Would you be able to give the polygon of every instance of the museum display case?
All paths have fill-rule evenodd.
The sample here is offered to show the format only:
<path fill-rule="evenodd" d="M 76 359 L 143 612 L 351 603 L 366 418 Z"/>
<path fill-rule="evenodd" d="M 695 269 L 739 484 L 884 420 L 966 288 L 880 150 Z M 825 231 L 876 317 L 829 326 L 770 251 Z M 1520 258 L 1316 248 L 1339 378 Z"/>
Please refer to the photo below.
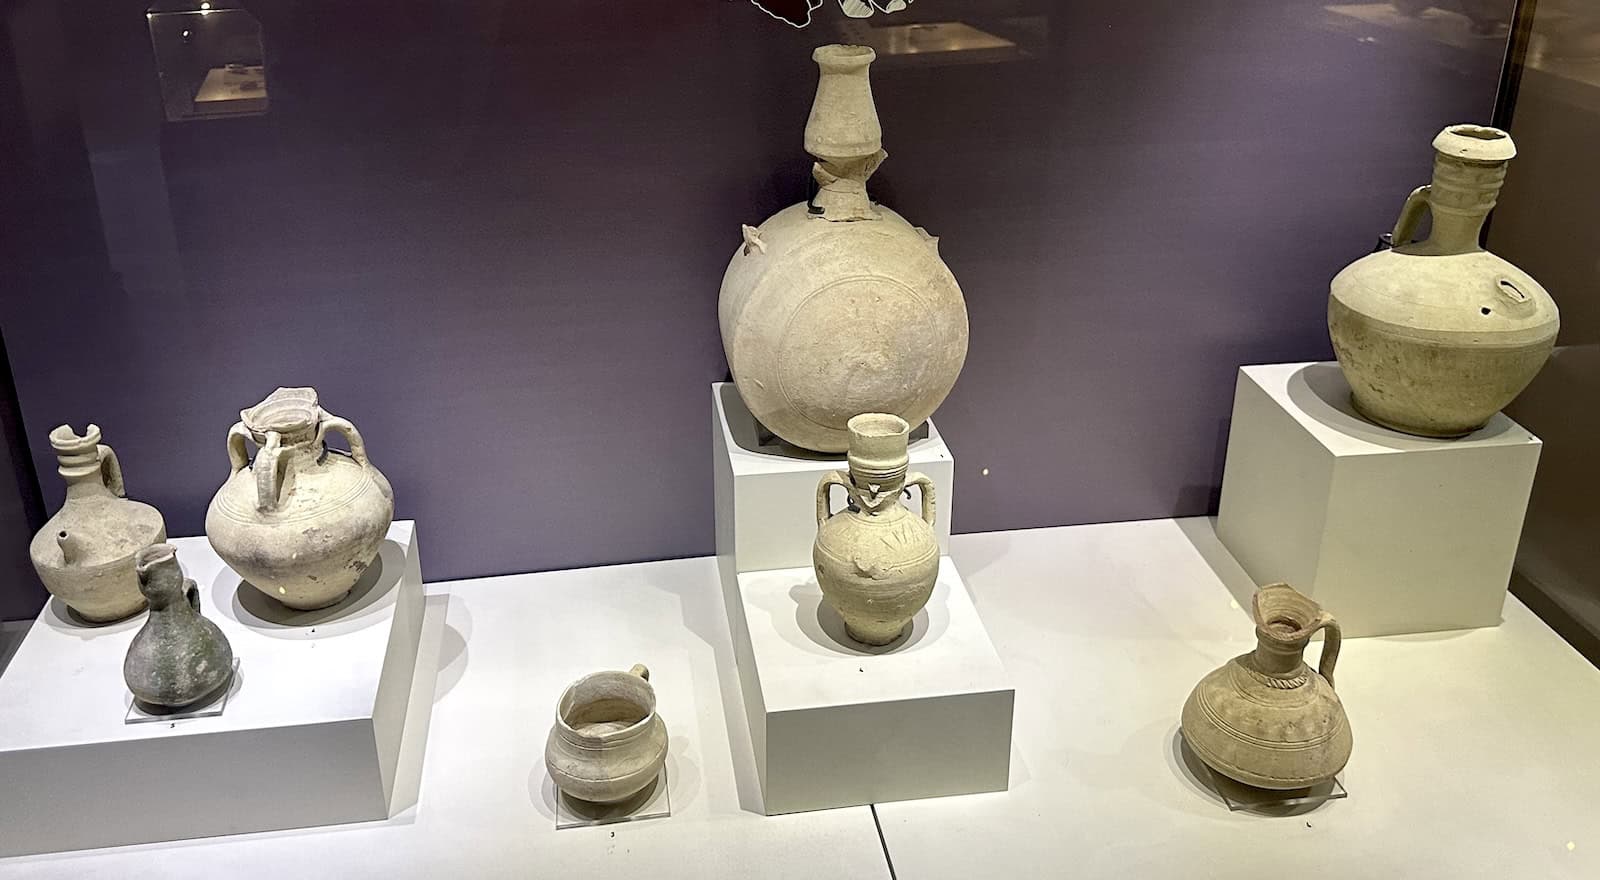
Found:
<path fill-rule="evenodd" d="M 1600 560 L 1592 559 L 1599 173 L 1591 166 L 1600 18 L 1566 0 L 1215 0 L 1111 6 L 1068 0 L 701 0 L 672 4 L 386 4 L 178 0 L 90 9 L 34 0 L 0 7 L 0 368 L 0 767 L 0 877 L 367 875 L 965 878 L 1061 869 L 1086 877 L 1276 876 L 1292 863 L 1317 876 L 1600 876 L 1591 733 L 1600 727 Z"/>

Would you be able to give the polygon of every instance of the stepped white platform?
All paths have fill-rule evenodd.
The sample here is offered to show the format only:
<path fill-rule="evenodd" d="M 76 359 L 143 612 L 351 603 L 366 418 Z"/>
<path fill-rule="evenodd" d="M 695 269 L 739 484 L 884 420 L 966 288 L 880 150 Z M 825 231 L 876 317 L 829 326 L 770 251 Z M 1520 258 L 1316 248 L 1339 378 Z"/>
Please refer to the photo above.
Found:
<path fill-rule="evenodd" d="M 1339 685 L 1355 729 L 1355 752 L 1346 775 L 1352 796 L 1296 816 L 1229 813 L 1174 753 L 1181 703 L 1198 677 L 1252 644 L 1250 622 L 1228 591 L 1248 579 L 1216 541 L 1209 520 L 1154 521 L 955 536 L 952 553 L 1022 699 L 1017 702 L 1009 792 L 880 804 L 875 809 L 898 877 L 930 880 L 1036 875 L 1059 868 L 1077 878 L 1279 877 L 1285 864 L 1317 877 L 1528 877 L 1588 880 L 1600 875 L 1600 763 L 1594 760 L 1593 732 L 1600 729 L 1600 674 L 1511 597 L 1499 628 L 1352 640 L 1341 657 Z M 437 702 L 413 693 L 412 719 L 432 713 L 418 804 L 385 821 L 0 860 L 0 878 L 279 878 L 287 871 L 314 877 L 567 877 L 605 872 L 670 880 L 716 877 L 888 878 L 888 866 L 868 807 L 763 817 L 714 559 L 704 558 L 430 585 L 429 603 L 419 668 L 438 669 Z M 669 819 L 556 831 L 540 755 L 559 691 L 577 672 L 651 662 L 672 736 L 673 814 Z M 269 771 L 242 755 L 220 778 L 237 789 Z M 408 724 L 403 752 L 415 749 L 418 728 Z"/>

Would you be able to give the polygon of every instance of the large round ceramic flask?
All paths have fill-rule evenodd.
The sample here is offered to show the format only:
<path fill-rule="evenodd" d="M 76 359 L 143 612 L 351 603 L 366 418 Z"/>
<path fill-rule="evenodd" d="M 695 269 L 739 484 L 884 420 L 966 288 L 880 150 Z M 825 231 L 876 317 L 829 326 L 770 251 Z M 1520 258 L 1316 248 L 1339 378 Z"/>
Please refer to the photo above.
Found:
<path fill-rule="evenodd" d="M 1334 689 L 1333 676 L 1341 642 L 1339 625 L 1320 605 L 1283 583 L 1261 588 L 1254 597 L 1253 607 L 1258 645 L 1254 651 L 1234 658 L 1199 681 L 1182 709 L 1181 732 L 1188 745 L 1209 767 L 1232 779 L 1259 788 L 1285 790 L 1304 788 L 1332 778 L 1348 763 L 1353 741 L 1344 709 Z M 1318 671 L 1305 665 L 1303 654 L 1316 631 L 1326 631 Z"/>
<path fill-rule="evenodd" d="M 44 586 L 78 616 L 95 623 L 118 620 L 142 610 L 146 606 L 135 569 L 135 554 L 144 547 L 167 539 L 162 515 L 150 505 L 127 499 L 119 460 L 110 446 L 101 443 L 101 430 L 92 423 L 81 437 L 65 424 L 54 429 L 48 436 L 58 459 L 58 472 L 67 485 L 65 502 L 30 542 L 30 558 Z"/>
<path fill-rule="evenodd" d="M 805 449 L 840 453 L 848 447 L 847 420 L 862 412 L 889 412 L 916 426 L 929 417 L 952 389 L 969 346 L 967 316 L 961 290 L 938 253 L 936 239 L 890 210 L 869 201 L 865 182 L 886 156 L 868 78 L 873 49 L 830 44 L 813 52 L 822 74 L 805 131 L 805 149 L 818 159 L 812 172 L 820 188 L 813 200 L 786 208 L 757 227 L 743 227 L 744 242 L 730 261 L 720 292 L 719 317 L 724 348 L 737 389 L 753 415 L 778 437 Z"/>
<path fill-rule="evenodd" d="M 228 453 L 233 472 L 216 494 L 206 516 L 206 535 L 219 556 L 251 585 L 285 605 L 297 609 L 320 609 L 342 600 L 376 556 L 393 518 L 393 494 L 387 479 L 369 462 L 362 437 L 353 424 L 320 408 L 313 388 L 279 388 L 255 407 L 241 411 L 241 420 L 228 431 Z M 330 430 L 346 436 L 350 453 L 327 448 L 323 441 Z M 257 446 L 253 462 L 247 454 L 247 442 Z"/>
<path fill-rule="evenodd" d="M 1478 430 L 1532 381 L 1551 353 L 1559 327 L 1558 309 L 1549 294 L 1529 275 L 1478 245 L 1482 225 L 1497 199 L 1514 146 L 1507 132 L 1483 126 L 1458 125 L 1447 128 L 1432 142 L 1436 153 L 1432 183 L 1411 193 L 1391 234 L 1393 247 L 1366 256 L 1342 270 L 1332 282 L 1329 310 L 1330 335 L 1339 362 L 1351 388 L 1354 407 L 1369 419 L 1396 430 L 1430 437 L 1456 437 Z M 1432 213 L 1431 235 L 1423 242 L 1411 241 L 1425 211 Z"/>
<path fill-rule="evenodd" d="M 932 593 L 939 569 L 939 547 L 933 531 L 936 516 L 934 483 L 926 475 L 908 471 L 908 423 L 893 414 L 874 413 L 855 416 L 848 423 L 850 442 L 847 472 L 832 471 L 819 482 L 816 500 L 818 529 L 813 548 L 814 568 L 825 600 L 839 613 L 851 638 L 868 645 L 888 645 L 901 635 L 915 614 L 924 607 Z M 906 484 L 918 485 L 921 496 L 921 517 L 911 512 L 899 501 Z M 848 496 L 848 506 L 835 514 L 831 509 L 831 488 L 842 485 Z"/>
<path fill-rule="evenodd" d="M 547 739 L 545 758 L 548 771 L 559 790 L 579 800 L 596 803 L 620 803 L 647 788 L 658 777 L 668 753 L 668 734 L 664 723 L 656 711 L 656 695 L 649 681 L 649 670 L 640 663 L 627 672 L 605 671 L 588 675 L 569 686 L 560 698 L 556 720 Z"/>

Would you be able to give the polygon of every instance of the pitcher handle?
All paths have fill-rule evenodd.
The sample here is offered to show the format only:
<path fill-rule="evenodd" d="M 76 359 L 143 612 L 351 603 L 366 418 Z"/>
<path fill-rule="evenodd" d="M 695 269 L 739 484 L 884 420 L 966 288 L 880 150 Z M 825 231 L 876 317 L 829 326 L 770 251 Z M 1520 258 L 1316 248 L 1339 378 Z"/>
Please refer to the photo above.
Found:
<path fill-rule="evenodd" d="M 97 448 L 97 453 L 102 475 L 107 486 L 117 497 L 126 497 L 125 485 L 122 471 L 117 455 L 109 445 L 99 444 Z"/>
<path fill-rule="evenodd" d="M 235 423 L 229 430 L 227 437 L 227 450 L 233 474 L 247 467 L 250 461 L 247 444 L 253 437 L 242 421 Z"/>
<path fill-rule="evenodd" d="M 1324 640 L 1320 659 L 1318 672 L 1328 683 L 1330 687 L 1334 687 L 1334 669 L 1340 651 L 1342 636 L 1340 625 L 1333 617 L 1325 614 L 1312 633 L 1319 629 L 1324 630 Z"/>
<path fill-rule="evenodd" d="M 324 412 L 318 424 L 316 442 L 319 446 L 324 443 L 328 432 L 332 431 L 343 434 L 350 448 L 351 455 L 357 463 L 363 466 L 369 466 L 369 461 L 367 457 L 363 440 L 359 432 L 350 421 Z"/>
<path fill-rule="evenodd" d="M 648 667 L 644 664 L 635 664 L 629 669 L 629 674 L 636 676 L 649 682 L 650 674 Z"/>
<path fill-rule="evenodd" d="M 843 473 L 838 471 L 833 471 L 826 474 L 819 482 L 816 495 L 816 511 L 817 523 L 819 527 L 829 518 L 833 515 L 831 511 L 831 487 L 836 485 L 845 487 L 848 492 L 849 484 Z"/>
<path fill-rule="evenodd" d="M 910 472 L 906 479 L 906 485 L 917 485 L 920 489 L 922 518 L 931 527 L 935 526 L 936 518 L 936 493 L 934 483 L 930 477 L 918 472 Z"/>
<path fill-rule="evenodd" d="M 276 431 L 269 431 L 264 445 L 258 450 L 253 468 L 256 480 L 258 497 L 258 511 L 265 513 L 274 511 L 278 508 L 283 479 L 281 435 Z"/>
<path fill-rule="evenodd" d="M 1412 241 L 1424 212 L 1430 208 L 1431 185 L 1424 185 L 1415 189 L 1407 198 L 1391 233 L 1391 246 L 1397 248 L 1409 243 Z"/>

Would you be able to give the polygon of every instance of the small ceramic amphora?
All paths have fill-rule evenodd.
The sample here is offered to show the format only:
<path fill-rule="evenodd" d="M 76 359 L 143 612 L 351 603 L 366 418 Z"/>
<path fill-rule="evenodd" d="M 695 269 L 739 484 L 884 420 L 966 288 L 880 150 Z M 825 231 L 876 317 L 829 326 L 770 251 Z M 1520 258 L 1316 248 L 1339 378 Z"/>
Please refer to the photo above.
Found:
<path fill-rule="evenodd" d="M 560 699 L 556 719 L 548 738 L 545 753 L 546 768 L 558 788 L 570 797 L 593 803 L 618 803 L 640 793 L 658 777 L 668 752 L 668 732 L 656 709 L 656 695 L 649 681 L 649 669 L 640 663 L 627 672 L 601 671 L 581 678 L 566 688 Z"/>
<path fill-rule="evenodd" d="M 881 646 L 895 641 L 930 597 L 939 571 L 939 547 L 933 531 L 936 514 L 934 485 L 928 476 L 908 471 L 908 422 L 885 412 L 853 416 L 846 424 L 849 432 L 848 471 L 832 471 L 819 482 L 816 497 L 817 533 L 813 548 L 813 561 L 819 585 L 828 604 L 839 613 L 851 638 L 868 645 Z M 921 517 L 911 512 L 899 500 L 907 484 L 921 488 Z M 837 513 L 831 512 L 831 488 L 842 485 L 848 496 L 848 505 Z"/>
<path fill-rule="evenodd" d="M 162 515 L 150 505 L 127 499 L 119 459 L 110 446 L 101 443 L 101 430 L 92 423 L 81 437 L 65 424 L 50 432 L 50 441 L 58 459 L 58 472 L 68 486 L 63 506 L 30 541 L 30 558 L 44 586 L 86 622 L 101 623 L 122 619 L 146 607 L 135 570 L 136 552 L 167 537 Z"/>
<path fill-rule="evenodd" d="M 1213 770 L 1247 785 L 1274 790 L 1300 789 L 1331 779 L 1348 763 L 1353 741 L 1343 705 L 1334 690 L 1333 675 L 1341 644 L 1339 623 L 1315 602 L 1284 583 L 1261 588 L 1252 600 L 1258 645 L 1253 652 L 1236 657 L 1200 680 L 1182 709 L 1181 731 L 1191 750 Z M 1318 671 L 1310 669 L 1302 658 L 1311 638 L 1320 629 L 1325 635 Z"/>
<path fill-rule="evenodd" d="M 207 700 L 229 685 L 233 671 L 233 655 L 230 644 L 216 624 L 201 615 L 198 589 L 194 581 L 185 578 L 176 557 L 176 548 L 163 542 L 143 549 L 137 554 L 136 567 L 141 591 L 148 601 L 150 611 L 146 622 L 134 638 L 125 657 L 123 669 L 125 681 L 141 707 L 154 712 L 176 712 Z"/>
<path fill-rule="evenodd" d="M 393 518 L 393 492 L 385 476 L 369 461 L 363 439 L 353 424 L 320 408 L 313 388 L 279 388 L 256 406 L 240 412 L 241 420 L 229 430 L 227 449 L 233 472 L 212 500 L 206 519 L 206 535 L 218 555 L 250 585 L 290 608 L 306 610 L 331 606 L 345 597 L 377 555 Z M 343 433 L 349 444 L 349 454 L 325 447 L 324 439 L 329 432 Z M 247 442 L 257 445 L 254 461 L 247 456 Z"/>

